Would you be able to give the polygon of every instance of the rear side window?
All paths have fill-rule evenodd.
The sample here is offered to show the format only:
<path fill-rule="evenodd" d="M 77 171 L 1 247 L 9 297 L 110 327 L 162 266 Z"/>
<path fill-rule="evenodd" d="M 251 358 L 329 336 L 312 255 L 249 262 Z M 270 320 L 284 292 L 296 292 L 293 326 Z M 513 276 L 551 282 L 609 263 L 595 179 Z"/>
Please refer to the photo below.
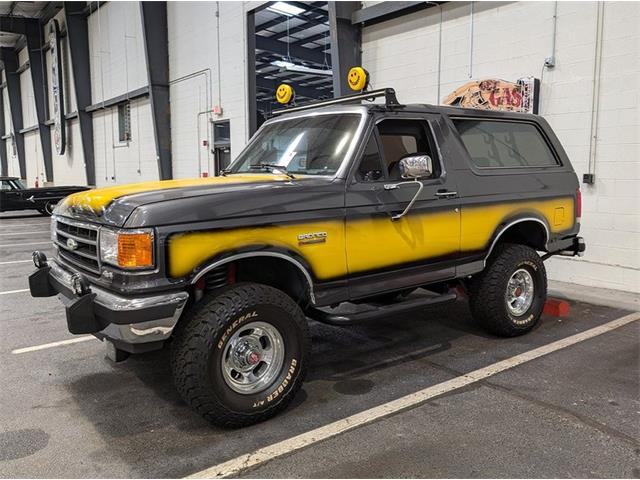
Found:
<path fill-rule="evenodd" d="M 453 121 L 468 152 L 474 165 L 480 168 L 544 167 L 558 165 L 557 160 L 538 128 L 531 123 L 468 119 L 454 119 Z"/>

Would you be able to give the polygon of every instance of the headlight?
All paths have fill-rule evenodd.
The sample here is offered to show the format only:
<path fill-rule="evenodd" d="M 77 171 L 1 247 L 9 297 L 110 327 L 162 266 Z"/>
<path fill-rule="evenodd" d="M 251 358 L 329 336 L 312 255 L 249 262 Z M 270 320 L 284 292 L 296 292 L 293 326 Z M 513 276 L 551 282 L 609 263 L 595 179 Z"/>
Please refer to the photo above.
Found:
<path fill-rule="evenodd" d="M 148 268 L 153 266 L 153 229 L 125 230 L 113 230 L 106 228 L 102 228 L 100 232 L 100 257 L 103 262 L 125 269 L 133 269 Z"/>

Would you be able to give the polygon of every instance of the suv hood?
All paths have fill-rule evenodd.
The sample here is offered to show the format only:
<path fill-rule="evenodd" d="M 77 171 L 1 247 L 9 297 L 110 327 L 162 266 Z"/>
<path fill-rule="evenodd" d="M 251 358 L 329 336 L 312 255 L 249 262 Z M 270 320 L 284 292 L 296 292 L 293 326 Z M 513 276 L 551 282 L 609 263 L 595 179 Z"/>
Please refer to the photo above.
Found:
<path fill-rule="evenodd" d="M 249 214 L 256 212 L 266 213 L 265 209 L 268 205 L 282 212 L 282 204 L 292 200 L 291 193 L 305 191 L 301 184 L 331 184 L 331 180 L 326 178 L 299 177 L 293 180 L 285 175 L 235 174 L 229 176 L 147 182 L 95 189 L 71 194 L 61 202 L 55 213 L 119 227 L 130 227 L 153 226 L 210 220 Z"/>

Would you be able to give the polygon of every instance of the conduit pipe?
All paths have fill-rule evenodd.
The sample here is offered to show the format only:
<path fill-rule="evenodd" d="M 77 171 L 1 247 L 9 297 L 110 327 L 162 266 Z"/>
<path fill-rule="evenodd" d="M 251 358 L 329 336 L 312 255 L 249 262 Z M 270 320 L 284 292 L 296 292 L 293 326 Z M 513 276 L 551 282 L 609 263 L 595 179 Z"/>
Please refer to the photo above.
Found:
<path fill-rule="evenodd" d="M 599 114 L 600 84 L 603 37 L 604 15 L 605 2 L 599 1 L 597 5 L 596 36 L 596 42 L 594 54 L 593 88 L 592 95 L 592 103 L 590 129 L 589 156 L 588 165 L 589 183 L 593 183 L 593 175 L 595 175 L 595 170 L 597 154 L 597 141 Z"/>
<path fill-rule="evenodd" d="M 470 35 L 469 44 L 469 78 L 473 78 L 473 60 L 474 38 L 474 3 L 473 0 L 470 4 L 470 28 L 469 37 Z"/>
<path fill-rule="evenodd" d="M 201 116 L 213 113 L 213 108 L 205 111 L 199 112 L 197 116 L 197 130 L 198 142 L 200 141 L 200 122 Z M 198 162 L 199 172 L 199 176 L 202 176 L 202 167 L 201 152 L 201 148 L 200 143 L 198 143 Z M 210 147 L 209 130 L 209 125 L 207 125 L 207 150 L 209 151 Z M 209 155 L 207 155 L 207 159 L 209 159 Z M 214 170 L 214 175 L 216 173 Z"/>

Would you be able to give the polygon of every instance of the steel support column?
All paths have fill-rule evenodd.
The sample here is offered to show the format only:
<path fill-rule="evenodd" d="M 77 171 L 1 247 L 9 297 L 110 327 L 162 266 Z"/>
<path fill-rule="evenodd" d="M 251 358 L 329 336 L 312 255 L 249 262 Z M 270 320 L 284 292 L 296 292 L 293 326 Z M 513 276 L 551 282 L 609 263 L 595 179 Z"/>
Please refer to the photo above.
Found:
<path fill-rule="evenodd" d="M 333 76 L 333 83 L 334 97 L 338 97 L 352 93 L 347 82 L 347 74 L 350 68 L 361 64 L 361 29 L 360 25 L 355 25 L 351 23 L 352 13 L 360 9 L 360 2 L 352 1 L 346 1 L 344 2 L 329 2 L 329 17 L 331 48 L 331 53 Z"/>
<path fill-rule="evenodd" d="M 6 145 L 6 141 L 5 137 L 6 131 L 4 109 L 4 95 L 2 90 L 0 87 L 0 175 L 4 176 L 8 176 L 8 159 Z"/>
<path fill-rule="evenodd" d="M 140 3 L 149 89 L 154 129 L 159 175 L 161 180 L 172 179 L 172 164 L 170 110 L 169 66 L 168 45 L 167 6 L 166 2 L 155 2 L 147 1 Z"/>
<path fill-rule="evenodd" d="M 12 126 L 13 126 L 12 132 L 15 143 L 21 178 L 26 179 L 27 177 L 24 139 L 23 135 L 19 133 L 23 126 L 21 91 L 19 74 L 16 72 L 18 68 L 18 60 L 17 53 L 12 48 L 2 47 L 0 50 L 0 59 L 4 64 Z"/>
<path fill-rule="evenodd" d="M 247 12 L 247 53 L 246 51 L 247 79 L 248 121 L 248 138 L 252 137 L 257 130 L 257 97 L 256 74 L 256 52 L 255 17 L 255 10 Z"/>
<path fill-rule="evenodd" d="M 95 158 L 93 136 L 93 122 L 91 114 L 85 109 L 92 104 L 90 68 L 90 59 L 87 17 L 84 12 L 87 2 L 66 2 L 64 7 L 68 44 L 71 60 L 71 67 L 74 83 L 79 125 L 84 159 L 87 185 L 95 185 Z"/>
<path fill-rule="evenodd" d="M 43 41 L 42 29 L 38 20 L 34 19 L 26 23 L 26 36 L 28 55 L 30 66 L 30 72 L 33 88 L 39 136 L 43 156 L 46 178 L 48 182 L 54 182 L 52 155 L 51 134 L 49 126 L 45 123 L 48 119 L 48 96 L 44 57 L 42 49 Z"/>

